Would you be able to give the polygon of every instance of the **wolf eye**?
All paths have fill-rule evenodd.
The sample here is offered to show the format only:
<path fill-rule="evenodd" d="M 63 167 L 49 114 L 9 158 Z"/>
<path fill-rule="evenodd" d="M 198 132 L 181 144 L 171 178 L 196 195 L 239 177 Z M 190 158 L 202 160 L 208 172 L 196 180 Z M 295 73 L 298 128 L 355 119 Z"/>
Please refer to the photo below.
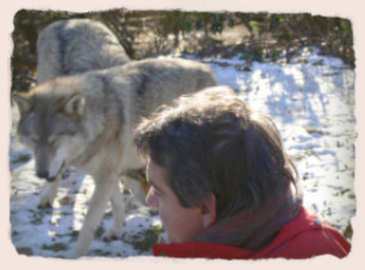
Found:
<path fill-rule="evenodd" d="M 75 135 L 75 133 L 70 131 L 66 131 L 62 132 L 58 135 L 63 136 L 71 136 Z"/>
<path fill-rule="evenodd" d="M 30 137 L 30 139 L 34 142 L 40 141 L 39 140 L 39 136 L 35 134 L 32 134 Z"/>
<path fill-rule="evenodd" d="M 50 135 L 47 140 L 47 141 L 49 145 L 53 145 L 57 143 L 57 142 L 60 138 L 60 134 L 52 134 L 54 135 Z"/>
<path fill-rule="evenodd" d="M 47 140 L 48 144 L 53 145 L 55 142 L 55 137 L 53 136 L 49 137 Z"/>

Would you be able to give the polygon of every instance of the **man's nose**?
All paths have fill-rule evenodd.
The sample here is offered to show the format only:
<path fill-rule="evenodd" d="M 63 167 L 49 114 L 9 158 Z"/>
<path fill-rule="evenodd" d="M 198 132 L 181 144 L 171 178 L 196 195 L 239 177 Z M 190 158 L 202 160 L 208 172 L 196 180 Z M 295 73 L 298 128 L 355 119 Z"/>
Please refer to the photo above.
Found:
<path fill-rule="evenodd" d="M 156 195 L 153 190 L 153 187 L 150 187 L 146 196 L 146 199 L 145 199 L 147 206 L 149 206 L 151 208 L 158 209 L 158 199 Z"/>

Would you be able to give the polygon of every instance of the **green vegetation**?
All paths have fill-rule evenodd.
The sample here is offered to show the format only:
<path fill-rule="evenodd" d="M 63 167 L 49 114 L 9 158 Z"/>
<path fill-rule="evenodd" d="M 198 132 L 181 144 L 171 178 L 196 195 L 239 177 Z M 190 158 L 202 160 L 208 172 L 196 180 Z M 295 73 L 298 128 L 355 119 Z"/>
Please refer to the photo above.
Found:
<path fill-rule="evenodd" d="M 137 250 L 141 252 L 143 252 L 150 251 L 155 243 L 157 243 L 163 230 L 161 226 L 154 226 L 144 231 L 142 231 L 136 235 L 132 237 L 132 240 L 125 241 L 131 245 Z"/>

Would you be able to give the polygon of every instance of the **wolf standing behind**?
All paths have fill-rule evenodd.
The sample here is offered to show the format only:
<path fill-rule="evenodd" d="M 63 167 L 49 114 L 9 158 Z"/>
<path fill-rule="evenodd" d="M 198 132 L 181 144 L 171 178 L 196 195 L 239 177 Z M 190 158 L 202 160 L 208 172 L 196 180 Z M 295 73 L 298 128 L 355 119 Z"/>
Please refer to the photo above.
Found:
<path fill-rule="evenodd" d="M 120 236 L 124 219 L 125 212 L 121 193 L 118 184 L 120 174 L 129 169 L 139 168 L 143 165 L 138 156 L 133 141 L 133 131 L 135 127 L 143 117 L 148 115 L 160 105 L 169 103 L 175 98 L 183 94 L 191 93 L 216 84 L 212 71 L 206 65 L 187 60 L 177 59 L 151 59 L 132 62 L 124 65 L 99 71 L 89 72 L 72 76 L 60 77 L 38 85 L 25 95 L 15 97 L 21 112 L 21 118 L 18 129 L 21 139 L 34 150 L 36 163 L 49 181 L 53 181 L 61 169 L 65 166 L 74 166 L 83 170 L 92 175 L 95 182 L 95 187 L 83 225 L 76 244 L 75 256 L 85 255 L 104 214 L 108 201 L 112 201 L 113 225 L 108 235 Z"/>
<path fill-rule="evenodd" d="M 37 82 L 41 83 L 60 76 L 77 74 L 122 65 L 130 61 L 128 56 L 116 37 L 105 25 L 98 21 L 87 19 L 71 19 L 67 20 L 62 20 L 52 23 L 40 31 L 37 41 Z M 39 203 L 40 207 L 52 206 L 54 200 L 56 196 L 59 184 L 63 174 L 62 170 L 55 181 L 47 184 L 42 192 Z M 38 175 L 43 173 L 38 170 Z"/>
<path fill-rule="evenodd" d="M 40 32 L 37 41 L 37 82 L 39 83 L 59 76 L 76 74 L 88 71 L 103 69 L 125 64 L 130 61 L 128 56 L 116 37 L 105 25 L 97 21 L 88 19 L 71 19 L 69 20 L 63 20 L 55 22 L 49 25 Z"/>

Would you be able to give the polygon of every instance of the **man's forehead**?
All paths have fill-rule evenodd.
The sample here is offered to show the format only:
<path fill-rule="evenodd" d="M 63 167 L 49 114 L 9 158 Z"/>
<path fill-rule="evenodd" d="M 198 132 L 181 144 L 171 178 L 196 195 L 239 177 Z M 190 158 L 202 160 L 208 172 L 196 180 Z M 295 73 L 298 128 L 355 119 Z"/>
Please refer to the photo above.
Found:
<path fill-rule="evenodd" d="M 156 171 L 156 167 L 154 163 L 151 159 L 152 158 L 148 158 L 147 160 L 146 167 L 146 171 L 147 181 L 149 182 L 153 182 L 155 177 L 156 172 L 154 171 Z"/>

